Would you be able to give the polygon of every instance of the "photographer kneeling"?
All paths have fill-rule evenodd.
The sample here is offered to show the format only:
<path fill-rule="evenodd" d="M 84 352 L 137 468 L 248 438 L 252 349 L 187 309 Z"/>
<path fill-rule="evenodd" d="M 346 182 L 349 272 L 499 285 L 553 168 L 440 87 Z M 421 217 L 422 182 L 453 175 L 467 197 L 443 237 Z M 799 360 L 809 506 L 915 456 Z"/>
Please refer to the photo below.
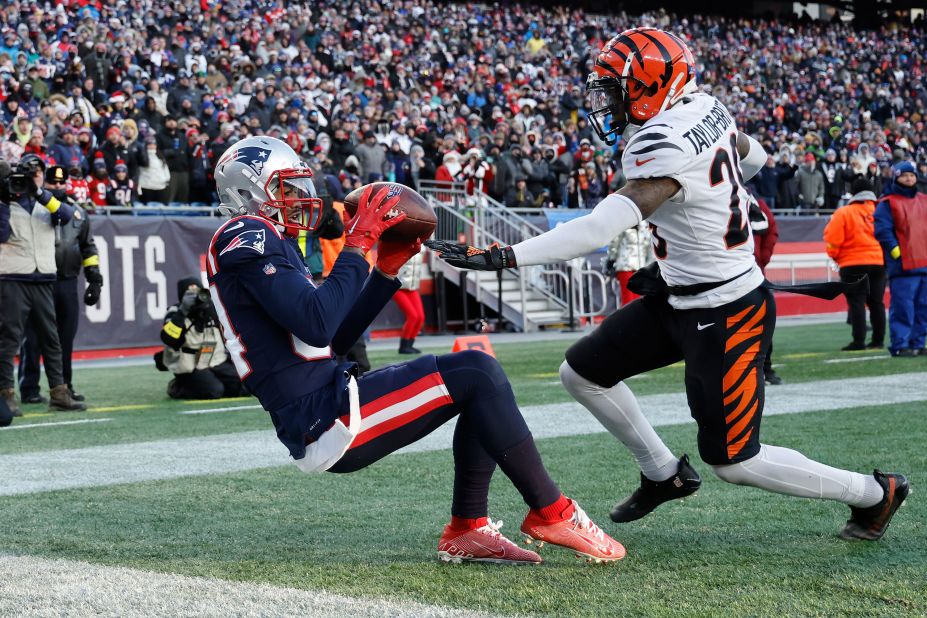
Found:
<path fill-rule="evenodd" d="M 238 396 L 245 392 L 224 345 L 215 309 L 208 291 L 202 288 L 198 277 L 187 277 L 178 282 L 179 303 L 168 308 L 160 336 L 165 345 L 164 351 L 155 354 L 155 362 L 159 370 L 172 372 L 175 376 L 168 385 L 167 394 L 173 399 L 213 399 Z"/>

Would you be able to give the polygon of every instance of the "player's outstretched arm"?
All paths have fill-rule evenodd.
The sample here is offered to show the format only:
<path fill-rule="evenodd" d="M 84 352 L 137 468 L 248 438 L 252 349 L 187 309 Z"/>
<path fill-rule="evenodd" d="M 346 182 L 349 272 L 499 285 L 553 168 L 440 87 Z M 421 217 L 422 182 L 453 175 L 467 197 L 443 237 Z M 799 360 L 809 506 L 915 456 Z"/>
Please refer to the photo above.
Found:
<path fill-rule="evenodd" d="M 427 241 L 425 245 L 439 253 L 444 260 L 457 267 L 478 270 L 498 270 L 520 266 L 555 263 L 586 255 L 607 244 L 623 231 L 636 225 L 648 217 L 680 190 L 680 185 L 675 179 L 662 177 L 631 180 L 619 191 L 606 197 L 587 215 L 562 224 L 543 234 L 509 247 L 494 247 L 483 249 L 442 241 Z"/>

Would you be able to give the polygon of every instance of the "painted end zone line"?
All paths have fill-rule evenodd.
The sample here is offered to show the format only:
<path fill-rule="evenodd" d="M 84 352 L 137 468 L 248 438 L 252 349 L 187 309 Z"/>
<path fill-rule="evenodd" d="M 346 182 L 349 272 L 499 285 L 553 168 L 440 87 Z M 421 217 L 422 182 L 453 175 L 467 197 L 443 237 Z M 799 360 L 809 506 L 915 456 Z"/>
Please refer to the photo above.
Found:
<path fill-rule="evenodd" d="M 56 426 L 70 425 L 107 422 L 113 419 L 108 418 L 100 418 L 98 419 L 89 419 L 41 423 L 21 424 L 7 427 L 0 429 L 0 431 L 33 428 L 40 428 Z"/>
<path fill-rule="evenodd" d="M 179 414 L 187 415 L 191 415 L 215 413 L 229 411 L 252 409 L 262 409 L 262 405 L 256 404 L 258 405 L 252 405 L 236 406 L 217 408 L 200 409 L 194 410 L 180 411 Z"/>

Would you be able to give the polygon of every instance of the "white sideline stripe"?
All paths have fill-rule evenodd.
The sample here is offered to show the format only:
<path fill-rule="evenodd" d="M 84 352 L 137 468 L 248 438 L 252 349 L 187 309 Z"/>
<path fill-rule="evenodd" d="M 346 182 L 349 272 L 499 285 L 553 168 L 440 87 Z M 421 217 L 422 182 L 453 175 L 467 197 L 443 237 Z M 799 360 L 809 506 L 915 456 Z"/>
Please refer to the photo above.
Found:
<path fill-rule="evenodd" d="M 20 429 L 27 429 L 48 427 L 68 425 L 73 425 L 91 423 L 97 423 L 111 421 L 111 418 L 100 418 L 98 419 L 88 419 L 68 421 L 47 422 L 13 425 L 0 429 L 0 431 L 4 431 Z"/>
<path fill-rule="evenodd" d="M 2 616 L 115 616 L 130 618 L 153 616 L 204 616 L 208 617 L 257 616 L 301 616 L 341 618 L 380 618 L 384 616 L 407 618 L 485 618 L 487 614 L 414 602 L 350 597 L 332 593 L 252 583 L 226 581 L 218 579 L 149 572 L 131 568 L 102 566 L 77 561 L 0 555 L 0 612 Z"/>
<path fill-rule="evenodd" d="M 0 495 L 18 495 L 70 488 L 93 487 L 192 476 L 228 473 L 288 465 L 292 461 L 268 422 L 267 430 L 158 441 L 6 455 L 0 455 L 0 470 L 4 471 Z M 905 374 L 791 384 L 767 388 L 765 415 L 787 414 L 877 405 L 927 401 L 927 371 Z M 522 410 L 535 438 L 544 438 L 599 433 L 605 430 L 579 403 L 570 402 L 528 407 Z M 684 392 L 640 397 L 641 406 L 650 421 L 657 426 L 692 422 Z M 400 453 L 450 449 L 454 423 L 447 423 L 424 439 L 405 448 Z"/>
<path fill-rule="evenodd" d="M 425 390 L 412 397 L 391 405 L 367 417 L 362 419 L 360 429 L 361 433 L 383 423 L 423 406 L 431 401 L 450 396 L 445 384 L 441 383 Z"/>
<path fill-rule="evenodd" d="M 874 356 L 864 356 L 845 358 L 831 359 L 823 361 L 826 364 L 834 364 L 866 361 L 884 359 L 890 359 L 891 357 L 885 354 Z"/>
<path fill-rule="evenodd" d="M 239 410 L 254 409 L 262 409 L 262 405 L 253 405 L 232 406 L 228 407 L 211 408 L 181 411 L 178 414 L 187 415 L 194 415 L 216 413 Z"/>

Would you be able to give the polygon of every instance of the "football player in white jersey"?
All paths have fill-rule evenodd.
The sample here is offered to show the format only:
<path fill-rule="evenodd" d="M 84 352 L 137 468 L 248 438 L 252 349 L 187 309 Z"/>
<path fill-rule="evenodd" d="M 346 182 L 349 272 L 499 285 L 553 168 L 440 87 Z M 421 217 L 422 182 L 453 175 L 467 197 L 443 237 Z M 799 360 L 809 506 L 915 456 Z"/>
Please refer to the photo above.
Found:
<path fill-rule="evenodd" d="M 791 495 L 836 500 L 850 505 L 852 515 L 840 534 L 845 538 L 879 540 L 910 488 L 901 474 L 860 474 L 823 465 L 795 451 L 760 443 L 759 432 L 764 402 L 763 362 L 775 327 L 775 299 L 754 259 L 745 184 L 768 158 L 759 143 L 739 131 L 725 106 L 711 95 L 697 92 L 694 58 L 678 36 L 652 28 L 637 28 L 621 33 L 602 47 L 587 83 L 591 124 L 601 138 L 613 144 L 621 134 L 626 141 L 622 162 L 627 185 L 601 201 L 591 213 L 513 246 L 483 249 L 439 241 L 426 243 L 451 264 L 464 268 L 490 270 L 556 262 L 590 254 L 625 230 L 647 220 L 659 269 L 640 276 L 647 288 L 644 296 L 607 317 L 596 330 L 570 347 L 560 370 L 563 386 L 631 450 L 641 469 L 641 486 L 610 513 L 615 522 L 639 520 L 663 502 L 693 494 L 702 481 L 685 456 L 675 457 L 647 421 L 625 380 L 635 375 L 685 360 L 685 384 L 692 415 L 697 422 L 699 455 L 725 481 Z"/>

